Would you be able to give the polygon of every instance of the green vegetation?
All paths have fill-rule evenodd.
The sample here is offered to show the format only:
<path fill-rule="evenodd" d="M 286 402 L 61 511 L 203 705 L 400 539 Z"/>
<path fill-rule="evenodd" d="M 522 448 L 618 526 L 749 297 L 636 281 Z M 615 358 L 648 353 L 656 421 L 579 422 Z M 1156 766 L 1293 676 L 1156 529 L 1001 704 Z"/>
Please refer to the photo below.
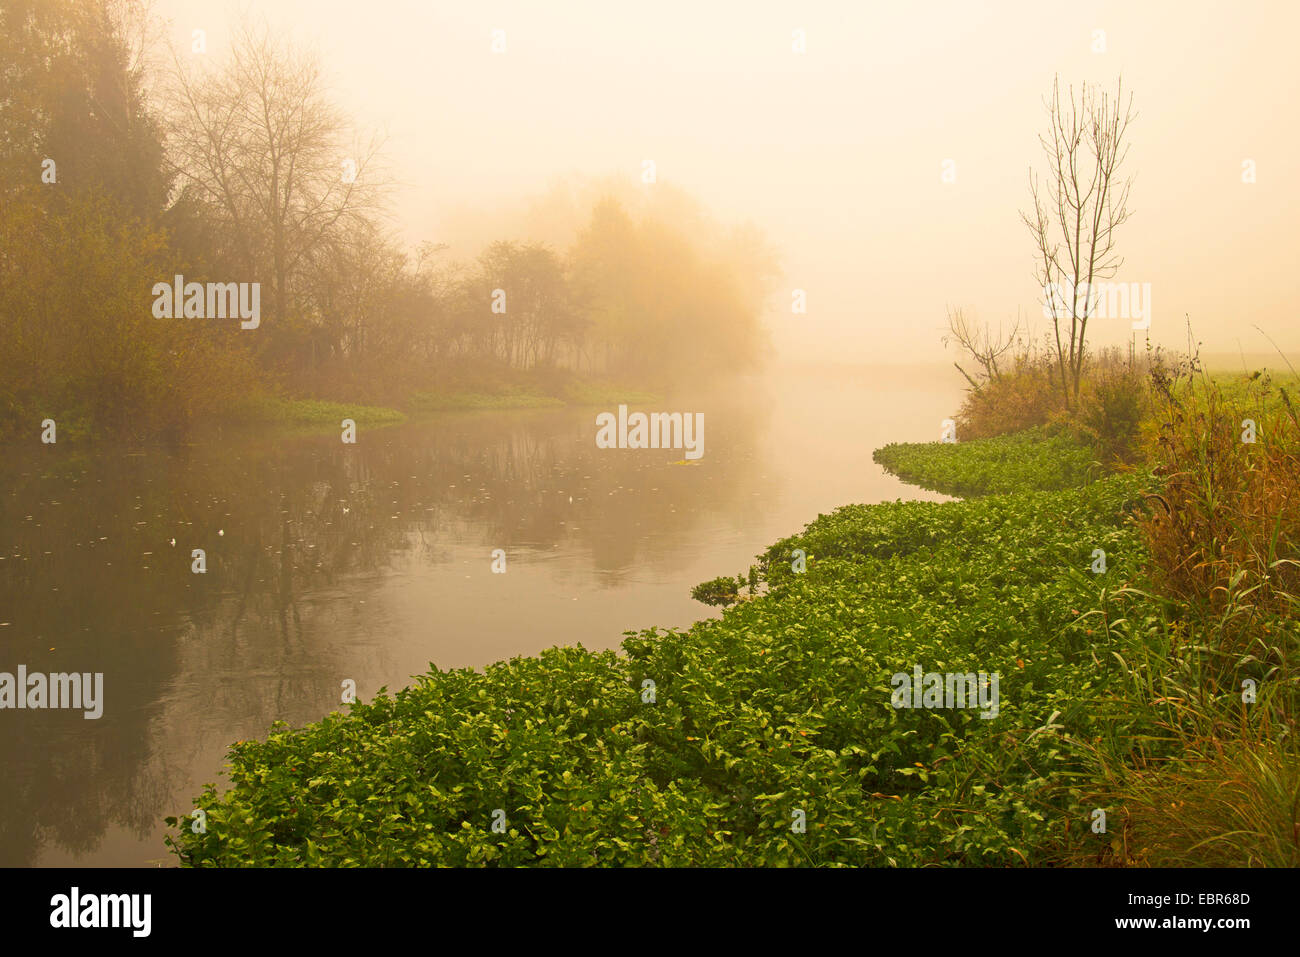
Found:
<path fill-rule="evenodd" d="M 475 671 L 431 672 L 411 687 L 297 731 L 278 727 L 266 742 L 242 742 L 231 751 L 231 792 L 206 791 L 195 804 L 207 812 L 207 834 L 197 835 L 181 823 L 173 846 L 191 864 L 876 864 L 1005 864 L 1050 862 L 1062 819 L 1086 817 L 1066 786 L 1087 757 L 1077 745 L 1123 717 L 1113 694 L 1119 672 L 1111 657 L 1095 654 L 1109 585 L 1135 571 L 1142 551 L 1122 515 L 1136 500 L 1142 481 L 1130 475 L 1078 488 L 943 504 L 912 502 L 842 508 L 761 556 L 768 591 L 684 632 L 649 630 L 626 638 L 621 655 L 560 648 Z M 888 678 L 919 663 L 929 670 L 1000 672 L 1002 706 L 996 721 L 973 713 L 894 710 Z M 1108 576 L 1096 580 L 1086 569 L 1095 546 L 1112 555 Z M 789 552 L 798 546 L 809 556 L 805 575 L 790 571 Z M 790 830 L 796 808 L 807 813 L 806 834 Z M 496 809 L 505 811 L 506 834 L 490 829 Z"/>
<path fill-rule="evenodd" d="M 492 410 L 589 406 L 607 409 L 622 404 L 650 404 L 660 401 L 663 395 L 609 381 L 583 378 L 556 370 L 506 373 L 485 369 L 476 376 L 487 391 L 460 388 L 413 392 L 403 405 L 415 413 L 460 410 Z"/>
<path fill-rule="evenodd" d="M 757 594 L 761 575 L 759 568 L 752 565 L 747 574 L 738 575 L 734 578 L 726 575 L 695 585 L 690 593 L 693 599 L 706 604 L 725 607 L 741 600 L 740 590 L 745 588 L 749 589 L 749 597 L 753 597 Z"/>
<path fill-rule="evenodd" d="M 1133 591 L 1144 617 L 1124 659 L 1134 711 L 1147 713 L 1153 732 L 1127 740 L 1106 736 L 1097 742 L 1092 769 L 1093 801 L 1123 810 L 1121 832 L 1098 860 L 1123 864 L 1295 866 L 1300 863 L 1300 746 L 1296 725 L 1300 672 L 1300 422 L 1288 391 L 1263 374 L 1212 378 L 1201 373 L 1194 359 L 1169 369 L 1154 368 L 1150 398 L 1156 414 L 1144 426 L 1146 457 L 1162 479 L 1137 523 L 1150 555 L 1142 591 Z"/>
<path fill-rule="evenodd" d="M 1113 593 L 1118 611 L 1109 631 L 1121 640 L 1113 652 L 1123 671 L 1126 714 L 1140 724 L 1117 724 L 1094 740 L 1080 786 L 1086 802 L 1111 814 L 1107 841 L 1071 844 L 1064 858 L 1074 863 L 1173 866 L 1296 866 L 1300 861 L 1300 749 L 1296 734 L 1300 601 L 1300 423 L 1294 403 L 1298 379 L 1289 361 L 1287 375 L 1204 373 L 1197 355 L 1173 360 L 1152 349 L 1143 356 L 1103 353 L 1085 365 L 1078 400 L 1068 411 L 1045 385 L 1055 360 L 1023 353 L 1008 373 L 993 369 L 969 391 L 958 422 L 968 434 L 1002 436 L 1009 423 L 1052 423 L 1055 431 L 1091 448 L 1100 462 L 1139 462 L 1154 475 L 1134 522 L 1146 554 L 1139 577 Z M 914 471 L 925 476 L 936 470 L 921 464 Z"/>
<path fill-rule="evenodd" d="M 449 392 L 414 392 L 404 405 L 415 413 L 442 411 L 550 408 L 569 406 L 585 406 L 612 408 L 620 404 L 649 404 L 660 400 L 661 394 L 600 382 L 569 378 L 547 391 L 503 385 L 493 392 L 455 391 Z"/>
<path fill-rule="evenodd" d="M 1051 434 L 1040 427 L 1026 431 L 968 443 L 934 443 L 926 444 L 892 443 L 877 450 L 872 457 L 887 470 L 908 482 L 947 494 L 966 496 L 1012 492 L 1025 489 L 1058 490 L 1086 484 L 1098 471 L 1093 451 L 1062 434 Z"/>
<path fill-rule="evenodd" d="M 557 397 L 523 392 L 507 392 L 492 394 L 468 392 L 446 393 L 415 392 L 408 401 L 409 407 L 416 412 L 463 410 L 491 410 L 562 407 L 565 403 Z"/>
<path fill-rule="evenodd" d="M 607 409 L 615 407 L 620 404 L 637 405 L 646 405 L 659 402 L 663 398 L 661 393 L 626 388 L 615 384 L 592 381 L 579 381 L 575 380 L 564 387 L 563 396 L 571 405 L 599 407 Z"/>
<path fill-rule="evenodd" d="M 729 576 L 722 576 L 699 584 L 693 587 L 691 594 L 692 598 L 703 603 L 716 606 L 725 606 L 736 603 L 740 599 L 739 590 L 743 582 Z"/>
<path fill-rule="evenodd" d="M 305 399 L 292 400 L 273 396 L 261 395 L 242 400 L 232 406 L 230 417 L 232 422 L 293 428 L 338 429 L 342 420 L 351 418 L 358 426 L 392 425 L 405 421 L 406 417 L 400 411 L 390 408 Z"/>
<path fill-rule="evenodd" d="M 580 379 L 609 380 L 655 390 L 752 367 L 764 348 L 759 312 L 775 271 L 774 255 L 756 231 L 712 222 L 694 201 L 668 185 L 649 194 L 631 185 L 598 184 L 579 195 L 549 196 L 567 214 L 545 224 L 563 248 L 534 241 L 493 241 L 468 260 L 451 261 L 442 245 L 407 249 L 393 239 L 385 218 L 392 191 L 380 157 L 357 149 L 367 138 L 334 106 L 311 57 L 251 22 L 235 26 L 227 53 L 173 59 L 136 46 L 159 33 L 143 5 L 112 0 L 26 0 L 0 8 L 6 96 L 0 120 L 0 413 L 0 436 L 29 434 L 46 416 L 57 420 L 62 438 L 118 436 L 179 441 L 202 423 L 228 423 L 247 395 L 263 392 L 392 408 L 433 409 L 544 407 L 562 402 L 606 404 L 611 393 Z M 168 288 L 178 275 L 186 283 L 243 284 L 247 317 L 186 291 L 185 319 L 155 314 L 155 284 Z M 295 407 L 252 411 L 268 422 L 312 423 L 316 411 Z M 353 178 L 340 183 L 340 157 L 346 157 Z"/>
<path fill-rule="evenodd" d="M 702 583 L 695 597 L 731 608 L 686 630 L 628 632 L 620 653 L 561 648 L 475 670 L 431 671 L 408 688 L 297 730 L 278 725 L 265 742 L 240 742 L 230 751 L 230 790 L 209 786 L 195 802 L 207 815 L 206 834 L 173 817 L 169 845 L 189 865 L 880 865 L 1227 864 L 1297 865 L 1297 597 L 1300 428 L 1285 396 L 1275 402 L 1262 380 L 1246 388 L 1262 423 L 1259 442 L 1227 451 L 1245 405 L 1227 405 L 1213 382 L 1177 371 L 1153 381 L 1143 469 L 1093 477 L 1092 449 L 1044 432 L 960 444 L 896 446 L 881 454 L 901 472 L 979 496 L 952 503 L 901 502 L 843 507 L 768 548 L 750 574 Z M 997 716 L 985 720 L 976 709 L 895 709 L 891 676 L 923 670 L 1000 676 Z M 1092 829 L 1097 808 L 1109 815 L 1105 833 Z"/>

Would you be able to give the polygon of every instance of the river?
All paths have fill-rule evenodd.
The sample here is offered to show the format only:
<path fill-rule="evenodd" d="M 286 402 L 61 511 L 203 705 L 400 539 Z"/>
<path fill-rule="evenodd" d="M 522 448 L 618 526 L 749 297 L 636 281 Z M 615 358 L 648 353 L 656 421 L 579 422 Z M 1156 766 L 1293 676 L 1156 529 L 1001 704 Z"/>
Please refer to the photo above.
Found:
<path fill-rule="evenodd" d="M 763 548 L 842 504 L 945 497 L 901 483 L 871 462 L 872 450 L 889 441 L 933 441 L 960 397 L 956 374 L 943 368 L 789 367 L 705 393 L 703 389 L 634 410 L 704 412 L 704 456 L 686 465 L 681 451 L 596 448 L 596 408 L 447 413 L 394 427 L 360 430 L 354 446 L 338 436 L 230 433 L 179 450 L 10 443 L 0 475 L 0 672 L 103 673 L 103 716 L 87 720 L 81 710 L 0 710 L 0 865 L 171 866 L 162 817 L 188 812 L 203 783 L 218 781 L 227 746 L 237 740 L 263 736 L 276 719 L 297 726 L 339 709 L 345 680 L 366 700 L 382 686 L 395 691 L 429 668 L 475 667 L 559 644 L 617 648 L 626 629 L 677 626 L 718 613 L 689 598 L 694 583 L 744 571 Z M 204 550 L 206 573 L 193 573 L 193 549 Z M 505 554 L 505 573 L 493 573 L 493 550 Z"/>

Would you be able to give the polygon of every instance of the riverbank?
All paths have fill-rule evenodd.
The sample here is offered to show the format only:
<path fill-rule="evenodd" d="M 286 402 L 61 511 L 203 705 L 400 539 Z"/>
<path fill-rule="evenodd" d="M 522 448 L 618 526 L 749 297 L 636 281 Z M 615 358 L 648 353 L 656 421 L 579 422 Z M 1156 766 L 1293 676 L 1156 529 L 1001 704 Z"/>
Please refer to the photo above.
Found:
<path fill-rule="evenodd" d="M 652 404 L 662 400 L 662 393 L 600 380 L 586 380 L 571 376 L 540 377 L 520 374 L 441 390 L 415 390 L 393 406 L 255 391 L 230 401 L 220 414 L 188 421 L 185 427 L 134 436 L 136 440 L 175 446 L 193 438 L 228 428 L 303 434 L 338 431 L 344 419 L 350 419 L 357 427 L 374 428 L 394 425 L 443 412 L 478 411 L 504 411 L 574 407 L 616 408 L 620 404 Z M 92 444 L 97 441 L 117 441 L 122 437 L 114 433 L 96 434 L 85 415 L 77 411 L 55 417 L 55 440 L 66 445 Z M 42 422 L 40 434 L 50 435 L 48 426 Z M 9 439 L 17 437 L 11 421 Z"/>
<path fill-rule="evenodd" d="M 1123 715 L 1104 693 L 1118 679 L 1113 665 L 1087 648 L 1104 589 L 1086 572 L 1093 547 L 1108 547 L 1114 579 L 1134 571 L 1138 550 L 1120 515 L 1141 490 L 1141 479 L 1129 475 L 1066 490 L 1033 491 L 952 503 L 909 502 L 845 507 L 771 547 L 758 563 L 768 591 L 681 632 L 652 629 L 627 638 L 621 654 L 563 647 L 474 671 L 432 672 L 411 687 L 296 731 L 279 726 L 265 742 L 242 742 L 231 751 L 232 792 L 203 794 L 207 834 L 182 829 L 175 841 L 183 859 L 196 864 L 803 864 L 1044 863 L 1064 820 L 1084 814 L 1064 785 L 1084 759 L 1062 731 L 1086 731 Z M 1001 674 L 999 717 L 985 721 L 974 711 L 899 710 L 891 707 L 890 675 L 923 669 Z M 795 574 L 789 554 L 798 547 L 807 554 L 806 572 Z"/>
<path fill-rule="evenodd" d="M 1293 611 L 1255 606 L 1245 593 L 1224 613 L 1155 589 L 1161 566 L 1151 550 L 1151 500 L 1178 490 L 1148 468 L 1108 473 L 1093 466 L 1094 453 L 1061 432 L 1042 431 L 965 443 L 886 446 L 877 458 L 906 479 L 973 496 L 956 502 L 890 502 L 842 507 L 768 547 L 754 567 L 756 595 L 686 629 L 630 632 L 619 652 L 567 647 L 471 670 L 429 672 L 410 687 L 297 730 L 278 725 L 265 741 L 241 742 L 230 752 L 230 791 L 209 787 L 194 803 L 207 813 L 207 833 L 194 835 L 183 817 L 169 842 L 184 863 L 199 865 L 763 865 L 948 866 L 1188 863 L 1294 865 L 1287 814 L 1296 792 L 1294 652 L 1300 644 Z M 1173 415 L 1166 422 L 1194 437 L 1201 417 Z M 1246 614 L 1251 642 L 1233 645 Z"/>
<path fill-rule="evenodd" d="M 658 401 L 657 393 L 604 384 L 574 382 L 552 392 L 522 389 L 483 391 L 413 392 L 399 408 L 305 398 L 297 399 L 266 395 L 250 398 L 236 405 L 231 412 L 231 424 L 303 429 L 336 429 L 341 418 L 351 418 L 359 425 L 384 425 L 395 424 L 427 414 L 445 411 L 491 410 L 511 410 Z"/>
<path fill-rule="evenodd" d="M 398 408 L 312 399 L 296 399 L 267 395 L 252 397 L 238 404 L 231 410 L 230 425 L 266 427 L 298 431 L 336 431 L 344 418 L 352 419 L 358 426 L 387 426 L 445 411 L 496 411 L 575 406 L 615 406 L 620 403 L 652 403 L 660 399 L 659 394 L 605 383 L 573 380 L 551 389 L 508 387 L 493 391 L 416 391 Z"/>

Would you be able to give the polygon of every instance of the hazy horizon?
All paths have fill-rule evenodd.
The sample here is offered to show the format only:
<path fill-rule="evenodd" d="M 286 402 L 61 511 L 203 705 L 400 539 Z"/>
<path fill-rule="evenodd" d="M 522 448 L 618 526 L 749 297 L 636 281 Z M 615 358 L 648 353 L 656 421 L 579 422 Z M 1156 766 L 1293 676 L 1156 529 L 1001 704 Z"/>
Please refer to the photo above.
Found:
<path fill-rule="evenodd" d="M 560 239 L 564 224 L 530 225 L 524 211 L 558 182 L 619 178 L 640 189 L 643 159 L 656 162 L 658 185 L 682 188 L 725 224 L 753 222 L 779 252 L 783 272 L 764 316 L 779 355 L 799 360 L 950 361 L 940 343 L 947 305 L 996 323 L 1024 313 L 1036 334 L 1049 329 L 1032 276 L 1034 247 L 1018 213 L 1028 207 L 1028 168 L 1044 169 L 1037 138 L 1047 122 L 1042 100 L 1058 72 L 1063 85 L 1123 81 L 1139 115 L 1131 130 L 1132 218 L 1116 234 L 1125 263 L 1115 281 L 1152 284 L 1154 343 L 1185 345 L 1187 319 L 1207 352 L 1273 353 L 1257 324 L 1294 360 L 1300 346 L 1288 221 L 1300 214 L 1300 182 L 1285 174 L 1300 146 L 1295 129 L 1276 120 L 1300 92 L 1288 45 L 1300 25 L 1300 7 L 1268 3 L 1224 14 L 1209 4 L 1087 4 L 1047 14 L 1040 5 L 943 3 L 912 10 L 821 3 L 663 4 L 631 16 L 597 3 L 489 3 L 464 11 L 385 1 L 367 5 L 364 19 L 354 5 L 288 0 L 241 4 L 193 0 L 158 0 L 153 7 L 180 50 L 188 51 L 192 29 L 206 30 L 209 57 L 225 56 L 229 26 L 244 12 L 320 55 L 332 95 L 361 130 L 386 132 L 397 228 L 406 243 L 447 242 L 452 259 L 473 259 L 487 238 Z M 1129 342 L 1128 322 L 1109 319 L 1089 328 L 1093 346 Z M 808 315 L 790 315 L 793 288 L 807 290 Z M 954 160 L 956 182 L 941 183 L 941 162 Z M 493 29 L 505 30 L 505 53 L 491 52 Z M 806 54 L 791 52 L 795 29 L 805 30 Z M 1241 182 L 1245 159 L 1256 163 L 1257 183 Z M 1106 53 L 1094 53 L 1095 30 L 1105 30 Z"/>

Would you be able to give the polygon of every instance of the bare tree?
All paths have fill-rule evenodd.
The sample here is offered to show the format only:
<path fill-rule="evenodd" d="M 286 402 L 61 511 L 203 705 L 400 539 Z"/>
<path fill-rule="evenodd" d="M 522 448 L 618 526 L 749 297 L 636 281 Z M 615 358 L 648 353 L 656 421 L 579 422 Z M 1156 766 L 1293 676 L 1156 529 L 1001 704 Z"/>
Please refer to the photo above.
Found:
<path fill-rule="evenodd" d="M 1021 321 L 1019 317 L 1009 331 L 1004 333 L 1000 321 L 996 333 L 987 322 L 981 327 L 968 317 L 961 308 L 948 308 L 948 331 L 942 338 L 943 344 L 955 343 L 968 354 L 980 365 L 985 382 L 1001 379 L 1001 371 L 997 363 L 1021 341 Z M 963 375 L 974 389 L 979 389 L 982 383 L 970 375 L 958 362 L 954 361 L 954 365 Z"/>
<path fill-rule="evenodd" d="M 380 212 L 385 181 L 372 169 L 380 145 L 373 139 L 363 148 L 349 140 L 346 122 L 328 98 L 317 61 L 274 42 L 267 31 L 243 25 L 235 32 L 230 58 L 219 67 L 199 74 L 178 54 L 173 54 L 172 88 L 173 120 L 168 152 L 182 189 L 222 225 L 228 256 L 255 275 L 268 277 L 272 318 L 283 321 L 290 315 L 295 283 L 322 248 L 345 240 L 352 230 L 363 234 L 366 222 Z"/>
<path fill-rule="evenodd" d="M 1037 246 L 1036 281 L 1042 285 L 1053 323 L 1062 396 L 1067 409 L 1078 396 L 1084 362 L 1087 326 L 1095 304 L 1094 282 L 1112 277 L 1124 261 L 1115 255 L 1115 229 L 1129 218 L 1128 201 L 1131 179 L 1120 179 L 1119 170 L 1129 149 L 1124 137 L 1133 118 L 1132 97 L 1124 104 L 1121 79 L 1114 98 L 1085 86 L 1077 96 L 1072 86 L 1064 102 L 1056 78 L 1051 98 L 1045 101 L 1050 120 L 1050 134 L 1039 138 L 1050 165 L 1045 186 L 1030 170 L 1030 187 L 1034 205 L 1033 215 L 1021 212 Z M 1064 338 L 1062 326 L 1068 318 L 1068 338 Z"/>

